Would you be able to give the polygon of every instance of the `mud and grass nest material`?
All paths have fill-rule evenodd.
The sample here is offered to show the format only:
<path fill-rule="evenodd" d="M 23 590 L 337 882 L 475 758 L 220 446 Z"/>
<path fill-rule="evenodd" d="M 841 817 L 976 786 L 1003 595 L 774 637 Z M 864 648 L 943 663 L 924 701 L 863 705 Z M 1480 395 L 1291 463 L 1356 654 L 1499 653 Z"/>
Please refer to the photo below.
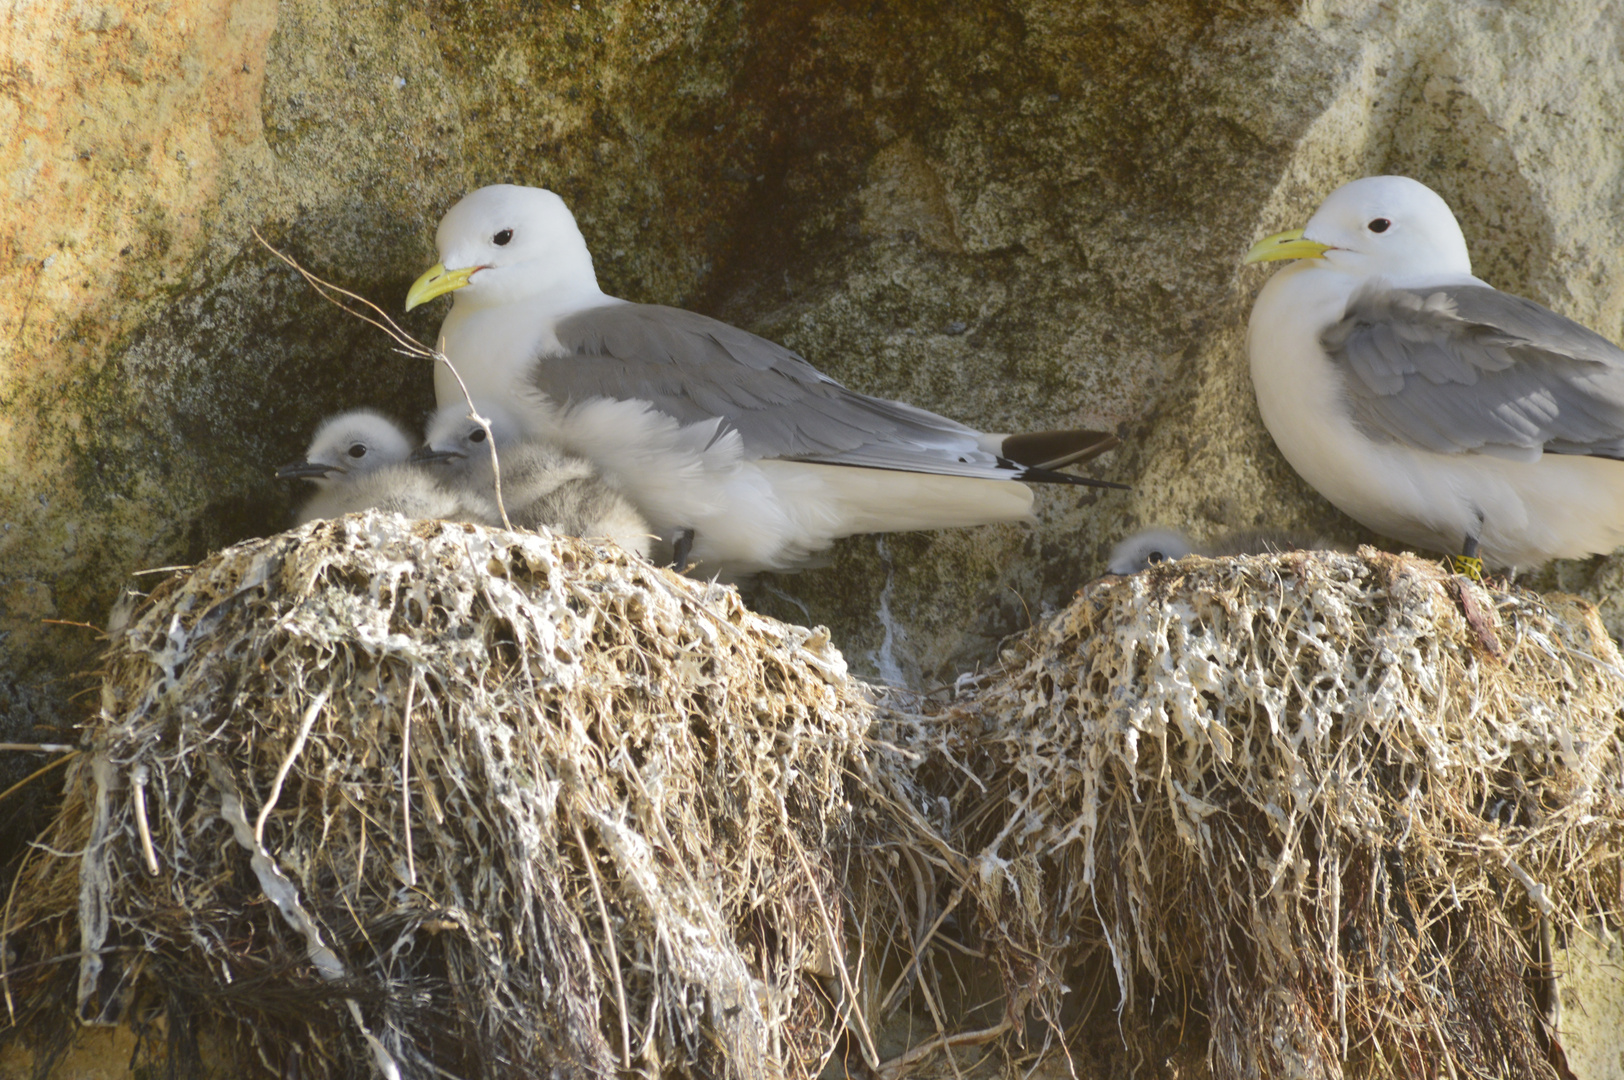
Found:
<path fill-rule="evenodd" d="M 215 1049 L 276 1075 L 506 1076 L 713 1075 L 745 1078 L 815 1074 L 831 1049 L 841 995 L 830 960 L 842 952 L 841 852 L 850 816 L 844 776 L 861 747 L 870 709 L 826 635 L 754 616 L 732 590 L 689 581 L 605 546 L 368 512 L 233 547 L 164 582 L 112 631 L 91 745 L 68 782 L 64 812 L 20 880 L 22 903 L 9 922 L 12 945 L 36 956 L 80 954 L 76 985 L 59 987 L 84 1022 L 134 1021 L 162 1012 L 171 1061 L 188 1059 L 188 1017 L 217 1034 Z"/>
<path fill-rule="evenodd" d="M 235 547 L 154 589 L 111 634 L 100 712 L 54 828 L 34 850 L 7 902 L 4 986 L 14 1025 L 48 1029 L 52 1007 L 93 1023 L 122 1019 L 166 1046 L 169 1063 L 236 1063 L 299 1076 L 791 1076 L 817 1073 L 837 1051 L 881 1078 L 1025 1066 L 1047 1047 L 1063 1046 L 1086 1076 L 1088 1036 L 1152 1069 L 1179 1038 L 1215 1077 L 1560 1075 L 1560 1051 L 1545 1028 L 1551 946 L 1592 920 L 1619 918 L 1624 822 L 1621 658 L 1584 602 L 1479 588 L 1414 559 L 1323 552 L 1179 562 L 1088 586 L 1068 609 L 1009 643 L 1002 666 L 943 709 L 861 687 L 823 635 L 753 616 L 730 589 L 706 587 L 586 543 L 366 514 Z"/>
<path fill-rule="evenodd" d="M 1624 868 L 1624 768 L 1620 732 L 1624 666 L 1592 607 L 1576 598 L 1484 589 L 1424 561 L 1366 550 L 1355 556 L 1324 552 L 1181 561 L 1088 586 L 1067 610 L 1009 644 L 1002 669 L 967 700 L 929 724 L 883 723 L 875 730 L 923 755 L 911 782 L 950 800 L 951 837 L 975 871 L 966 878 L 985 942 L 1010 984 L 1056 1025 L 1073 1023 L 1091 971 L 1116 989 L 1112 1035 L 1156 1071 L 1171 1045 L 1193 1034 L 1214 1077 L 1547 1076 L 1565 1072 L 1542 1009 L 1552 1008 L 1549 945 L 1600 917 L 1618 923 Z"/>

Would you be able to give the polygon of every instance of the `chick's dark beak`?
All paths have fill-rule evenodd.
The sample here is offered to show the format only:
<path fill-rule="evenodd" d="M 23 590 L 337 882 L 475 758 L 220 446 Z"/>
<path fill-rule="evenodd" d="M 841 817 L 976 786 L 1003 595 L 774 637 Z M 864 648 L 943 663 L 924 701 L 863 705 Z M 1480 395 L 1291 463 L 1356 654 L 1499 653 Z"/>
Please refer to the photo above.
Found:
<path fill-rule="evenodd" d="M 301 460 L 282 465 L 277 468 L 275 476 L 279 480 L 310 479 L 324 478 L 334 471 L 342 471 L 338 466 Z"/>
<path fill-rule="evenodd" d="M 456 459 L 460 459 L 467 456 L 460 452 L 453 450 L 437 450 L 425 445 L 412 453 L 408 460 L 414 464 L 443 464 Z"/>

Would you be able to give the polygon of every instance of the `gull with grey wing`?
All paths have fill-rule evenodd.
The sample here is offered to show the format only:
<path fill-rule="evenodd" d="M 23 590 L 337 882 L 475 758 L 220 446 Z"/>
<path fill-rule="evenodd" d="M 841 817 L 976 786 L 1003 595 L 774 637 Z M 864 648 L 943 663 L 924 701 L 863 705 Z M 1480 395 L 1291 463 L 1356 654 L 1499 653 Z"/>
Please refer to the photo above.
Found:
<path fill-rule="evenodd" d="M 569 452 L 589 458 L 664 536 L 693 530 L 693 557 L 705 571 L 732 576 L 801 566 L 837 538 L 860 533 L 953 527 L 1031 519 L 1031 481 L 1118 488 L 1122 486 L 1055 470 L 1091 459 L 1117 443 L 1110 434 L 1082 430 L 1010 436 L 982 433 L 925 410 L 848 390 L 785 347 L 695 312 L 621 300 L 601 292 L 585 242 L 561 198 L 543 189 L 499 185 L 472 192 L 447 213 L 436 233 L 441 262 L 417 280 L 408 296 L 408 308 L 449 292 L 454 303 L 442 326 L 442 347 L 476 398 L 524 405 L 529 423 Z M 450 372 L 436 371 L 436 394 L 442 405 L 461 399 Z"/>
<path fill-rule="evenodd" d="M 1253 382 L 1262 416 L 1281 451 L 1299 474 L 1340 509 L 1373 530 L 1418 547 L 1461 554 L 1468 569 L 1477 557 L 1497 567 L 1530 568 L 1553 558 L 1611 552 L 1624 541 L 1624 351 L 1592 331 L 1529 300 L 1501 292 L 1473 276 L 1464 237 L 1445 201 L 1416 180 L 1388 176 L 1355 180 L 1332 193 L 1303 229 L 1268 237 L 1254 245 L 1246 261 L 1299 260 L 1266 283 L 1253 308 L 1248 341 Z"/>

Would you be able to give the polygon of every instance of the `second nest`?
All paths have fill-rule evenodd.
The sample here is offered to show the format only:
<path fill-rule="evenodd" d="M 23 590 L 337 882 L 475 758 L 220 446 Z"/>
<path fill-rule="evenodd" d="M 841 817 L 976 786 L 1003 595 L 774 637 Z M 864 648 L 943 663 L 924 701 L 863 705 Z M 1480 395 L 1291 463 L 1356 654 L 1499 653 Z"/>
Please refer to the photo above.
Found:
<path fill-rule="evenodd" d="M 1065 987 L 1114 984 L 1123 1009 L 1111 1032 L 1157 1066 L 1183 1033 L 1215 1077 L 1564 1076 L 1555 1030 L 1552 945 L 1599 919 L 1618 920 L 1624 873 L 1624 761 L 1620 761 L 1624 666 L 1592 607 L 1576 598 L 1488 590 L 1416 559 L 1365 550 L 1356 557 L 1326 551 L 1172 563 L 1089 587 L 1068 610 L 1013 642 L 1001 673 L 970 700 L 906 740 L 934 762 L 915 782 L 952 791 L 954 842 L 973 857 L 984 932 L 1039 1006 L 1060 1025 L 1079 1015 Z"/>

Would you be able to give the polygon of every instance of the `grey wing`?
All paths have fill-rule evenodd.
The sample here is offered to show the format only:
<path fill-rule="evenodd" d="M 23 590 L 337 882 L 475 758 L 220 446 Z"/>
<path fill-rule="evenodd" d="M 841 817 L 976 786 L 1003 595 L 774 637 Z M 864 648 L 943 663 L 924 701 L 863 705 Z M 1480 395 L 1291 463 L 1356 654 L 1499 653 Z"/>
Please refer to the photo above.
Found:
<path fill-rule="evenodd" d="M 1366 288 L 1351 299 L 1343 319 L 1322 333 L 1321 343 L 1341 373 L 1354 420 L 1370 436 L 1439 452 L 1482 451 L 1532 459 L 1542 451 L 1624 458 L 1624 352 L 1599 335 L 1531 301 L 1479 285 L 1455 285 L 1418 289 Z"/>
<path fill-rule="evenodd" d="M 981 477 L 1013 475 L 1010 467 L 979 446 L 979 433 L 957 422 L 911 406 L 854 392 L 821 373 L 790 349 L 705 316 L 673 308 L 628 303 L 588 309 L 561 320 L 555 329 L 564 352 L 537 358 L 533 383 L 558 404 L 601 397 L 644 400 L 686 424 L 723 417 L 726 429 L 738 431 L 749 458 L 778 458 Z"/>

